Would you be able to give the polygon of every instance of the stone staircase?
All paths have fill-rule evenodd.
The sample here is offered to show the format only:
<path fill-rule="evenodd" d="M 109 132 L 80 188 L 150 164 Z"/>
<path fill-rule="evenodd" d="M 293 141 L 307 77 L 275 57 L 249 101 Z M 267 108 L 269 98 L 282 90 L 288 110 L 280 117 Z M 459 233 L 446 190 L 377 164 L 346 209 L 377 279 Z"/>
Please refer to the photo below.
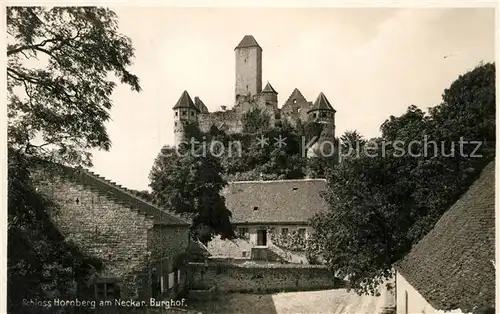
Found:
<path fill-rule="evenodd" d="M 291 262 L 291 256 L 285 251 L 279 247 L 275 245 L 270 241 L 269 241 L 268 245 L 268 249 L 278 256 L 279 258 L 279 260 L 277 261 L 289 263 Z"/>

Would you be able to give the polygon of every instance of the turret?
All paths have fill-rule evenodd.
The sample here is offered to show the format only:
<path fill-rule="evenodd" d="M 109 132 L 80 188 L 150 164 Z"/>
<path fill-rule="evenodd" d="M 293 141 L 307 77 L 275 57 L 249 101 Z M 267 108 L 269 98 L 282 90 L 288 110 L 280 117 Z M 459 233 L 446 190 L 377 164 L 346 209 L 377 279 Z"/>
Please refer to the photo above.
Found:
<path fill-rule="evenodd" d="M 313 121 L 315 122 L 331 124 L 330 128 L 333 127 L 333 133 L 335 129 L 335 115 L 336 111 L 331 105 L 325 95 L 321 92 L 317 98 L 313 105 L 308 111 L 309 121 Z M 331 135 L 334 136 L 334 133 Z"/>
<path fill-rule="evenodd" d="M 308 154 L 309 156 L 320 155 L 325 157 L 332 156 L 335 152 L 336 148 L 335 131 L 335 109 L 331 105 L 324 94 L 321 92 L 312 106 L 308 111 L 309 121 L 320 123 L 324 125 L 320 137 Z"/>
<path fill-rule="evenodd" d="M 185 138 L 185 125 L 188 123 L 197 123 L 197 118 L 199 113 L 199 109 L 198 109 L 189 95 L 187 91 L 184 91 L 179 99 L 173 108 L 174 112 L 174 127 L 175 145 L 179 145 Z"/>
<path fill-rule="evenodd" d="M 278 98 L 278 94 L 268 81 L 266 85 L 264 88 L 261 93 L 261 97 L 262 97 L 266 104 L 272 104 L 273 108 L 277 108 Z"/>

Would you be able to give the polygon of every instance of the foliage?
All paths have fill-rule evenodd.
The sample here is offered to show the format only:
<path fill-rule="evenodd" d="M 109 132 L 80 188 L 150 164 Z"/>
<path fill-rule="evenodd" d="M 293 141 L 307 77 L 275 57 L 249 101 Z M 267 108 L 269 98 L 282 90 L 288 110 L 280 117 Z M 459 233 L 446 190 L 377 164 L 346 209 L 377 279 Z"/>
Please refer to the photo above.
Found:
<path fill-rule="evenodd" d="M 328 175 L 328 191 L 324 196 L 330 207 L 328 213 L 317 215 L 312 222 L 315 231 L 313 238 L 317 245 L 314 253 L 321 250 L 329 266 L 341 278 L 349 277 L 350 287 L 361 293 L 375 293 L 377 284 L 392 274 L 391 269 L 394 264 L 403 258 L 422 237 L 429 232 L 440 217 L 467 189 L 485 165 L 494 158 L 495 139 L 495 64 L 485 64 L 459 77 L 443 94 L 443 102 L 426 113 L 412 105 L 400 118 L 392 116 L 381 126 L 382 136 L 366 142 L 359 157 L 346 159 Z M 482 157 L 471 156 L 477 145 L 473 144 L 465 145 L 460 155 L 459 141 L 462 136 L 467 140 L 478 140 L 483 142 L 475 154 Z M 455 144 L 455 155 L 450 153 Z"/>
<path fill-rule="evenodd" d="M 304 234 L 300 234 L 297 229 L 284 234 L 279 232 L 270 232 L 270 238 L 273 244 L 283 249 L 294 251 L 305 251 L 306 247 L 306 240 Z"/>
<path fill-rule="evenodd" d="M 231 212 L 225 207 L 225 200 L 221 193 L 227 183 L 222 176 L 223 170 L 219 160 L 206 146 L 210 144 L 202 141 L 201 132 L 193 129 L 187 131 L 187 137 L 195 139 L 199 144 L 181 145 L 178 149 L 165 147 L 157 157 L 150 173 L 150 186 L 152 190 L 152 196 L 156 203 L 165 208 L 188 216 L 193 218 L 192 233 L 204 243 L 208 242 L 213 235 L 218 234 L 223 238 L 235 238 L 234 232 L 230 222 Z"/>
<path fill-rule="evenodd" d="M 243 127 L 243 132 L 252 134 L 255 133 L 262 132 L 266 130 L 270 127 L 270 119 L 269 115 L 265 112 L 258 108 L 255 108 L 243 114 L 241 120 Z"/>
<path fill-rule="evenodd" d="M 73 281 L 83 280 L 98 263 L 89 261 L 73 246 L 65 242 L 48 218 L 48 212 L 56 206 L 36 191 L 30 172 L 34 160 L 27 155 L 71 165 L 91 165 L 91 148 L 109 149 L 111 143 L 105 128 L 112 102 L 110 96 L 117 84 L 109 78 L 112 73 L 122 82 L 130 85 L 133 90 L 140 91 L 138 78 L 127 70 L 133 57 L 133 50 L 130 40 L 118 32 L 116 15 L 108 9 L 89 7 L 7 7 L 7 57 L 8 168 L 8 254 L 8 290 L 9 312 L 21 312 L 21 300 L 51 295 L 56 296 L 66 296 Z"/>
<path fill-rule="evenodd" d="M 112 105 L 110 97 L 117 84 L 108 78 L 109 73 L 115 74 L 121 82 L 130 85 L 133 90 L 140 91 L 138 79 L 125 68 L 131 64 L 133 56 L 133 49 L 129 38 L 117 32 L 118 26 L 116 14 L 108 9 L 91 7 L 54 7 L 50 9 L 39 7 L 7 7 L 7 29 L 8 37 L 7 54 L 8 112 L 9 123 L 8 130 L 8 142 L 12 147 L 45 156 L 56 157 L 62 162 L 91 164 L 89 149 L 96 148 L 109 150 L 111 143 L 104 125 L 109 119 L 109 110 Z M 35 137 L 41 138 L 41 143 L 36 146 L 34 142 Z"/>

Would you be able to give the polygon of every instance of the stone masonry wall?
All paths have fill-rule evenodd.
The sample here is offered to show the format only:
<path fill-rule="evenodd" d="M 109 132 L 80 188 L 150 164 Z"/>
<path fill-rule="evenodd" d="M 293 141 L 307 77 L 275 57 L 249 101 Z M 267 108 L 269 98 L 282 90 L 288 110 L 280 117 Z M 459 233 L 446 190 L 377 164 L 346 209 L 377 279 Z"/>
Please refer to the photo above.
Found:
<path fill-rule="evenodd" d="M 200 114 L 199 117 L 199 127 L 202 132 L 208 132 L 213 124 L 218 128 L 223 125 L 226 127 L 222 129 L 226 132 L 230 134 L 234 133 L 238 133 L 242 131 L 241 117 L 238 113 L 233 110 L 226 111 L 222 111 L 210 113 Z"/>
<path fill-rule="evenodd" d="M 104 265 L 103 276 L 108 277 L 118 277 L 122 280 L 120 285 L 122 297 L 138 297 L 141 287 L 137 285 L 145 276 L 148 268 L 148 264 L 147 230 L 153 227 L 153 221 L 136 211 L 116 202 L 109 196 L 100 195 L 97 191 L 58 177 L 42 178 L 38 175 L 37 187 L 42 193 L 52 195 L 52 199 L 61 207 L 51 215 L 54 222 L 65 236 L 68 241 L 73 241 L 84 253 L 102 260 Z"/>
<path fill-rule="evenodd" d="M 293 267 L 286 264 L 273 266 L 263 265 L 247 266 L 227 264 L 209 264 L 207 268 L 203 263 L 190 263 L 189 268 L 189 278 L 191 287 L 209 287 L 216 286 L 219 291 L 224 292 L 260 292 L 283 291 L 327 289 L 338 287 L 339 283 L 335 280 L 333 276 L 326 267 L 316 266 L 308 266 L 298 265 Z"/>
<path fill-rule="evenodd" d="M 174 272 L 177 276 L 177 271 L 180 271 L 180 278 L 175 277 L 175 288 L 171 291 L 165 291 L 163 296 L 174 296 L 183 290 L 186 284 L 186 265 L 187 261 L 181 258 L 183 254 L 187 251 L 189 244 L 189 228 L 180 226 L 155 226 L 153 229 L 149 230 L 148 243 L 149 250 L 151 251 L 151 261 L 157 270 L 157 274 L 164 277 L 166 287 L 168 284 L 168 274 Z"/>

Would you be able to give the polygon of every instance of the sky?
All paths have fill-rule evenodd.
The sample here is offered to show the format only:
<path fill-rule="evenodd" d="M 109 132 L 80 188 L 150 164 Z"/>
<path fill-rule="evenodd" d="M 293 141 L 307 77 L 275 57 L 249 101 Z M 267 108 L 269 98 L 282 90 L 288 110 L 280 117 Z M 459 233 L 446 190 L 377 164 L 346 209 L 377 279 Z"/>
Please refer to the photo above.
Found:
<path fill-rule="evenodd" d="M 212 112 L 224 105 L 230 109 L 234 104 L 235 66 L 234 49 L 244 35 L 253 35 L 262 48 L 263 87 L 268 80 L 278 93 L 278 102 L 280 107 L 296 87 L 310 101 L 314 101 L 322 91 L 336 110 L 336 136 L 347 130 L 358 130 L 365 138 L 378 137 L 380 125 L 391 115 L 401 115 L 409 105 L 415 105 L 425 110 L 440 103 L 442 93 L 460 75 L 472 69 L 482 61 L 489 62 L 494 60 L 495 16 L 493 9 L 457 9 L 417 8 L 407 9 L 365 8 L 210 8 L 118 7 L 113 9 L 119 17 L 121 32 L 130 37 L 135 48 L 135 59 L 130 71 L 139 76 L 143 91 L 139 93 L 131 91 L 129 85 L 118 86 L 112 97 L 114 104 L 107 128 L 113 145 L 109 152 L 98 151 L 94 153 L 94 171 L 126 187 L 141 190 L 148 189 L 148 176 L 154 161 L 162 146 L 174 144 L 173 123 L 173 107 L 185 89 L 193 97 L 198 96 Z"/>

